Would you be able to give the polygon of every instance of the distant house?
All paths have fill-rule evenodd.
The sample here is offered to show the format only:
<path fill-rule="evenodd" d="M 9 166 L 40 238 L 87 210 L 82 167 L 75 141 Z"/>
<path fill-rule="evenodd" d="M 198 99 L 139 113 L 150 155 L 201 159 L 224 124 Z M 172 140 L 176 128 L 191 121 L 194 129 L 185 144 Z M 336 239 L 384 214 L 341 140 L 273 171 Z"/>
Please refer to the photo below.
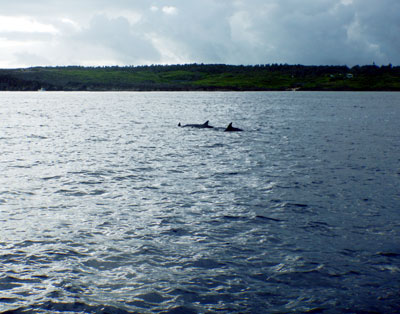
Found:
<path fill-rule="evenodd" d="M 346 78 L 351 79 L 354 77 L 352 73 L 347 73 L 346 76 Z"/>

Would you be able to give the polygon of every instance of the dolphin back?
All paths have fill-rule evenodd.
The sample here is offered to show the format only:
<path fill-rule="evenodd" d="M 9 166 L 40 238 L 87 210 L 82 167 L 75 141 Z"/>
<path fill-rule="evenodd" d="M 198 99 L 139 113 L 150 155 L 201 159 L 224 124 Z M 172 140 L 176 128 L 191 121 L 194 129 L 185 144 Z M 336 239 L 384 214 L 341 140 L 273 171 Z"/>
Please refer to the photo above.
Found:
<path fill-rule="evenodd" d="M 242 129 L 238 128 L 232 126 L 232 122 L 230 123 L 228 123 L 230 124 L 226 127 L 225 132 L 234 132 L 243 131 Z"/>
<path fill-rule="evenodd" d="M 179 122 L 178 126 L 184 127 L 201 128 L 212 128 L 214 127 L 209 125 L 209 121 L 208 119 L 205 123 L 201 124 L 186 124 L 182 126 Z"/>

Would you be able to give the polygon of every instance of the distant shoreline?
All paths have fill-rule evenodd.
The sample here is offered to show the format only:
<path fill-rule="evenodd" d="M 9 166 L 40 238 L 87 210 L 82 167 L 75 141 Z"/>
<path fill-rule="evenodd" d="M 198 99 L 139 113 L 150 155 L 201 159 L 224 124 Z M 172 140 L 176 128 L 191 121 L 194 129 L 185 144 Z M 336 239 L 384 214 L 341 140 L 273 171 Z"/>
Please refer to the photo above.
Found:
<path fill-rule="evenodd" d="M 77 66 L 55 67 L 39 67 L 16 69 L 0 69 L 0 91 L 107 91 L 111 92 L 116 91 L 208 91 L 226 92 L 237 91 L 370 91 L 400 91 L 400 67 L 389 65 L 379 67 L 375 65 L 356 66 L 351 68 L 344 66 L 314 66 L 275 64 L 244 66 L 217 64 L 187 64 L 185 65 L 165 65 L 114 67 L 83 67 Z"/>

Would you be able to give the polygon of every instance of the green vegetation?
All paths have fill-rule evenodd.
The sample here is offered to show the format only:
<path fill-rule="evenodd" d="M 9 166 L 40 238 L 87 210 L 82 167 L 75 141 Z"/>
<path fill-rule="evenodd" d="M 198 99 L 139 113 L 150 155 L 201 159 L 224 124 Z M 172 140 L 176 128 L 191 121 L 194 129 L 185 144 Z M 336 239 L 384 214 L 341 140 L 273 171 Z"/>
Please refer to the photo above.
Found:
<path fill-rule="evenodd" d="M 43 88 L 47 90 L 80 91 L 151 91 L 162 90 L 166 91 L 201 90 L 235 90 L 239 91 L 274 90 L 278 91 L 287 90 L 346 91 L 400 91 L 400 67 L 395 67 L 391 65 L 379 67 L 375 65 L 357 66 L 350 68 L 346 66 L 311 66 L 279 64 L 246 66 L 220 65 L 188 64 L 186 65 L 164 65 L 117 67 L 82 67 L 78 66 L 58 67 L 38 67 L 22 69 L 0 69 L 0 90 L 28 91 Z"/>

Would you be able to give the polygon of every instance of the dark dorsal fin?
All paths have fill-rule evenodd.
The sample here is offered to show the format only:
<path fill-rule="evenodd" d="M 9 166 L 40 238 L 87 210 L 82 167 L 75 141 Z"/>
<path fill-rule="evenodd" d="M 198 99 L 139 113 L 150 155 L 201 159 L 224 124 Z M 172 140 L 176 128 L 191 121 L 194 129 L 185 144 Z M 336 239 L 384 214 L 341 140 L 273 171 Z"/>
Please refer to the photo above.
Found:
<path fill-rule="evenodd" d="M 227 127 L 225 130 L 226 132 L 230 132 L 243 131 L 242 129 L 238 128 L 232 126 L 232 121 Z"/>
<path fill-rule="evenodd" d="M 208 120 L 202 125 L 207 126 L 208 126 L 209 120 Z"/>
<path fill-rule="evenodd" d="M 232 130 L 233 126 L 232 128 L 232 122 L 230 123 L 229 124 L 226 128 L 225 131 L 229 131 Z"/>

